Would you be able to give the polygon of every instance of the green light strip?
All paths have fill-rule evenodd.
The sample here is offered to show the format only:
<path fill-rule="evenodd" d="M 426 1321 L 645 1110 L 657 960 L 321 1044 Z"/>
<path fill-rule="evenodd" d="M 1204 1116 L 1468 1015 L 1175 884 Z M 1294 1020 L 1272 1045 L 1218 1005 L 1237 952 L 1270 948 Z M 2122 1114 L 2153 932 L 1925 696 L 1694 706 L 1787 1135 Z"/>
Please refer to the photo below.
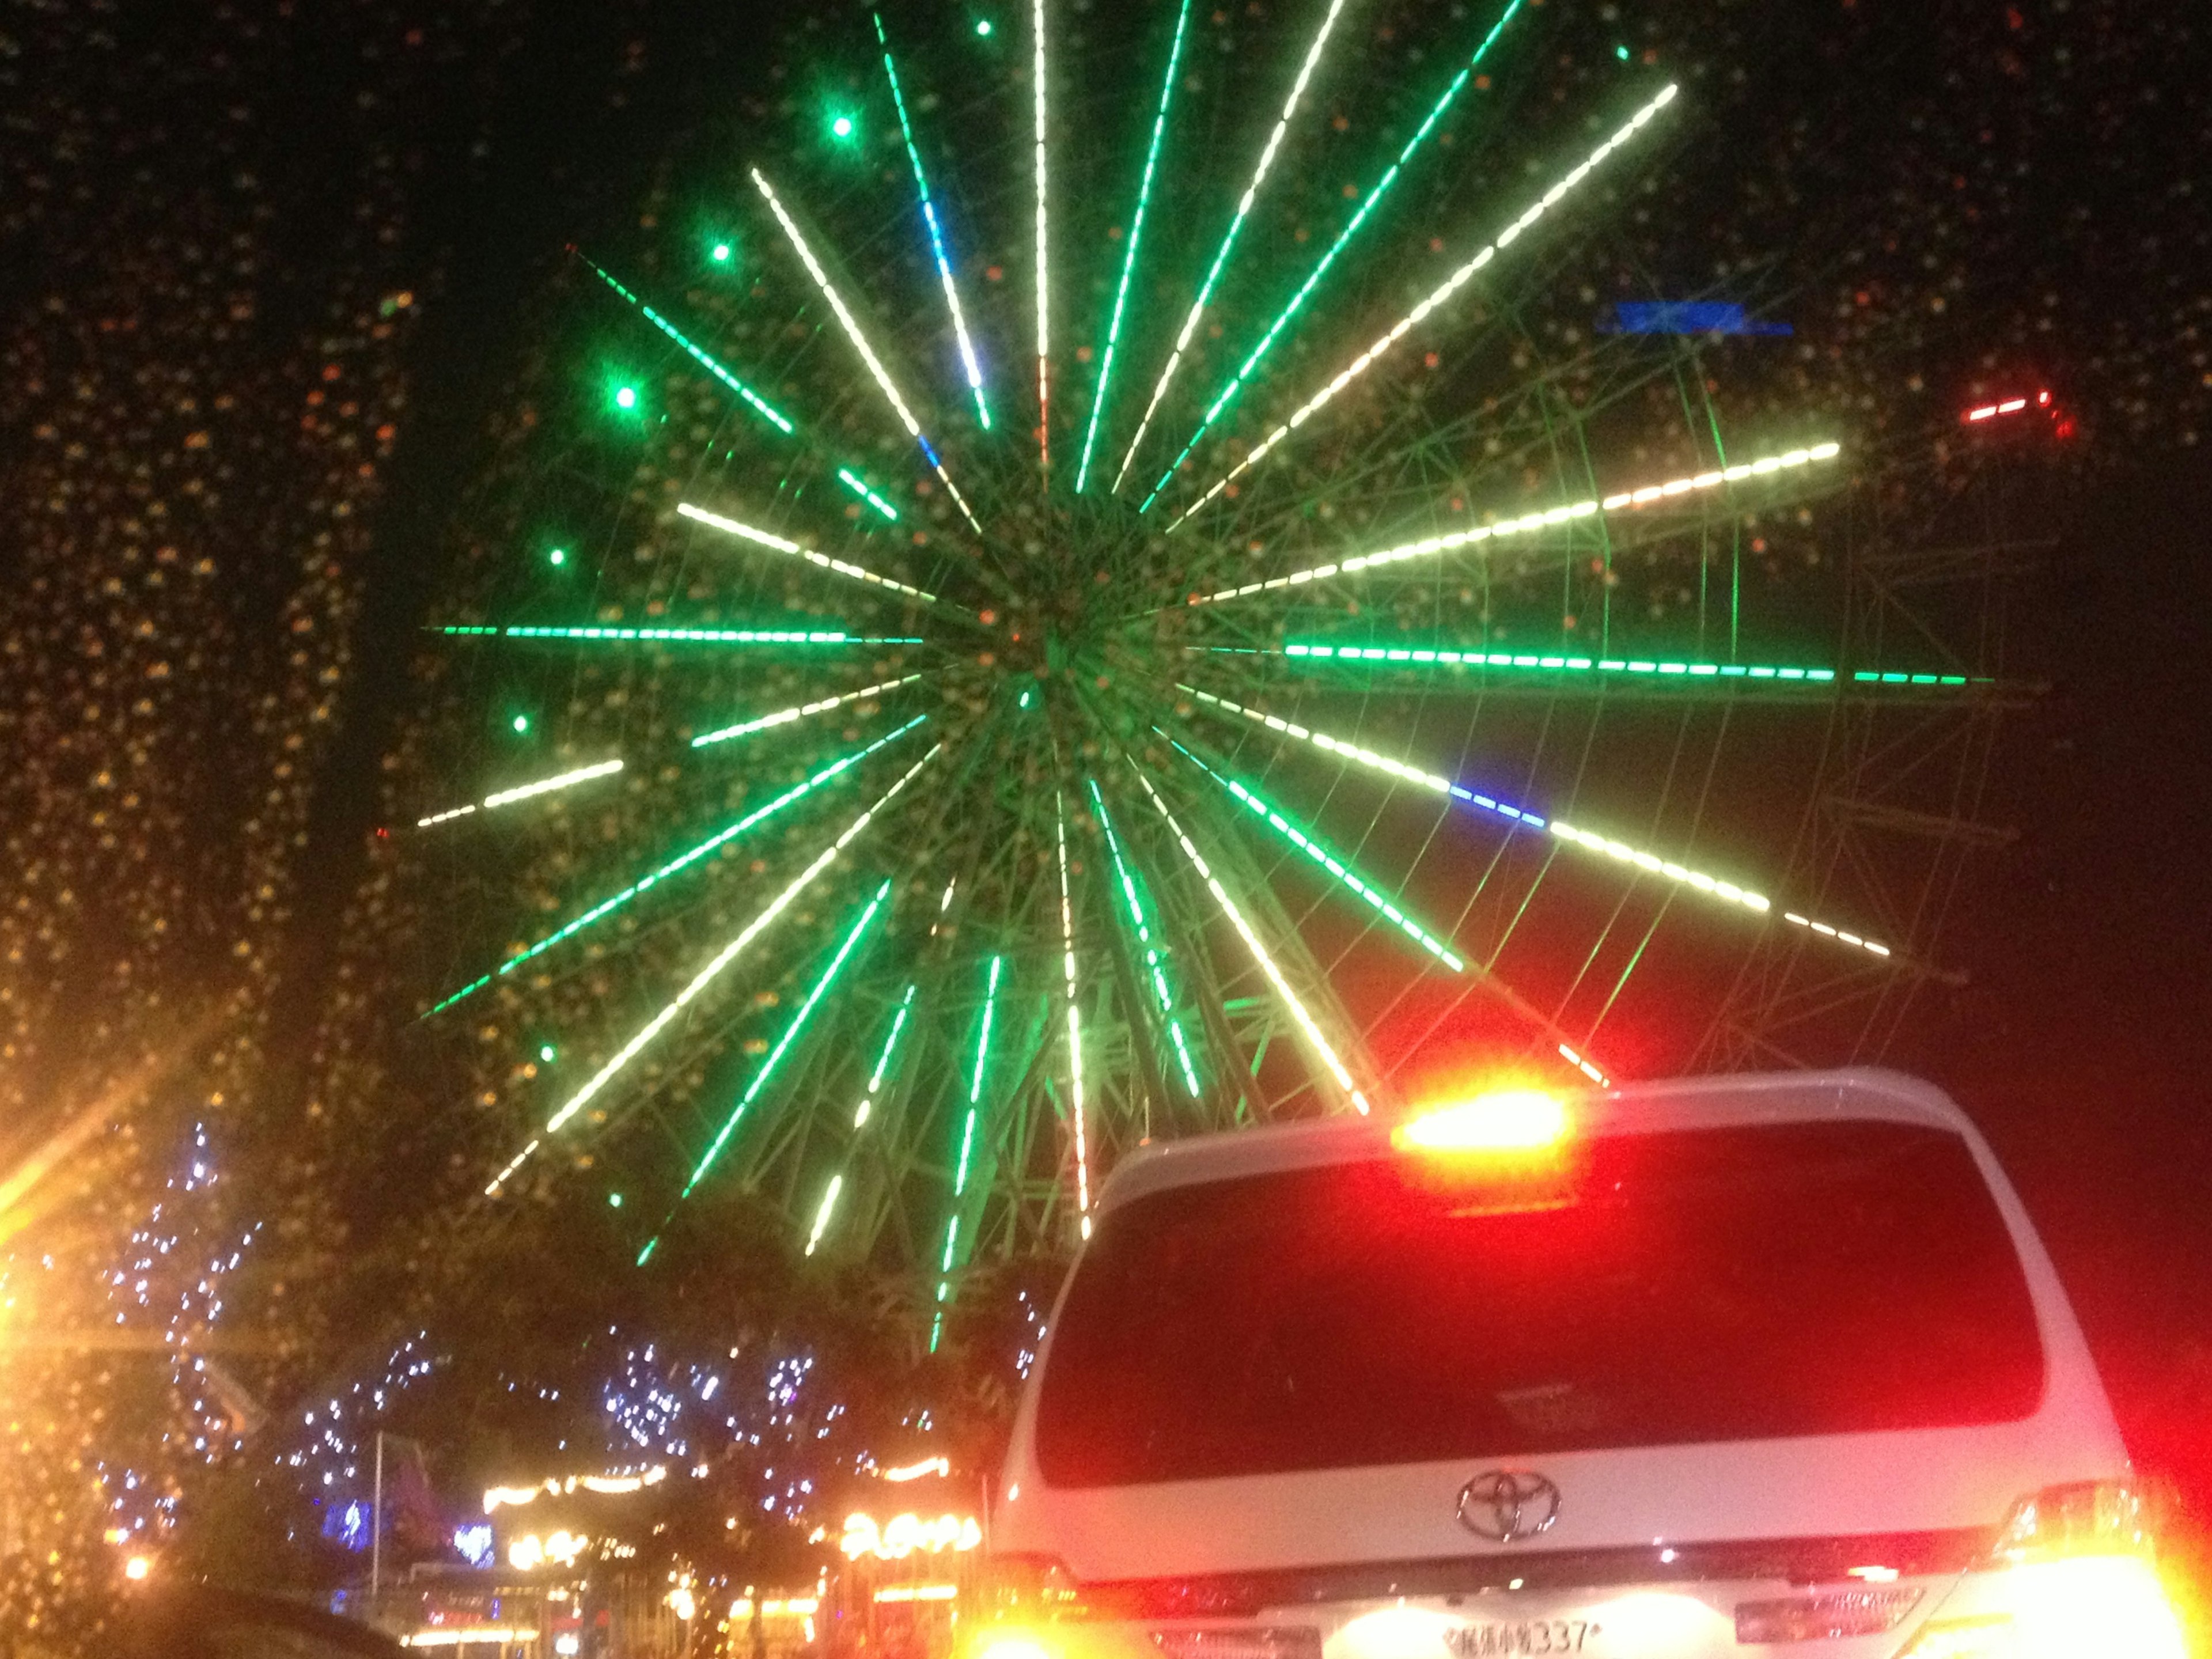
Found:
<path fill-rule="evenodd" d="M 894 507 L 864 482 L 848 467 L 840 465 L 837 469 L 837 476 L 842 483 L 873 508 L 892 521 L 898 521 L 899 514 Z"/>
<path fill-rule="evenodd" d="M 1139 893 L 1095 779 L 1085 781 L 1116 872 L 1117 880 L 1139 942 L 1145 951 L 1146 968 L 1160 1009 L 1167 1024 L 1182 1078 L 1191 1099 L 1200 1099 L 1200 1091 L 1193 1060 L 1179 1020 L 1160 953 L 1153 940 Z"/>
<path fill-rule="evenodd" d="M 687 1199 L 718 1159 L 750 1106 L 755 1103 L 884 903 L 893 888 L 890 879 L 884 878 L 845 936 L 832 959 L 813 986 L 744 1092 L 732 1113 L 691 1174 L 678 1200 Z"/>
<path fill-rule="evenodd" d="M 890 745 L 927 720 L 925 714 L 878 740 L 841 758 L 616 894 L 611 896 L 495 969 L 446 997 L 425 1012 L 424 1019 L 443 1011 L 599 921 L 655 885 L 698 861 L 881 749 Z"/>
<path fill-rule="evenodd" d="M 919 645 L 926 642 L 918 637 L 855 635 L 836 630 L 775 630 L 499 625 L 477 626 L 447 625 L 437 630 L 447 636 L 613 642 L 645 642 L 759 645 L 791 644 L 867 646 L 873 645 Z"/>
<path fill-rule="evenodd" d="M 1262 150 L 1251 180 L 1239 199 L 1227 228 L 1190 307 L 1114 481 L 1114 490 L 1120 490 L 1158 407 L 1190 344 L 1260 191 L 1269 174 L 1294 115 L 1346 1 L 1331 0 Z"/>
<path fill-rule="evenodd" d="M 1249 811 L 1407 936 L 1456 973 L 1465 971 L 1466 963 L 1461 957 L 1402 911 L 1394 900 L 1365 880 L 1353 866 L 1334 854 L 1325 844 L 1290 821 L 1279 810 L 1237 781 L 1218 773 L 1164 732 L 1159 732 L 1188 759 L 1218 783 Z"/>
<path fill-rule="evenodd" d="M 1081 453 L 1075 487 L 1077 495 L 1084 491 L 1117 351 L 1120 333 L 1164 136 L 1192 1 L 1182 0 L 1149 146 L 1106 338 L 1091 410 Z"/>
<path fill-rule="evenodd" d="M 913 684 L 924 677 L 919 672 L 892 681 L 876 684 L 850 693 L 788 708 L 695 737 L 690 745 L 696 750 L 797 721 L 801 719 Z"/>
<path fill-rule="evenodd" d="M 1676 659 L 1595 658 L 1573 655 L 1475 651 L 1422 647 L 1341 647 L 1290 641 L 1282 648 L 1285 657 L 1304 660 L 1445 665 L 1559 673 L 1587 673 L 1668 678 L 1773 680 L 1813 683 L 1833 682 L 1837 672 L 1831 668 L 1786 665 L 1725 664 Z"/>
<path fill-rule="evenodd" d="M 1463 90 L 1522 3 L 1522 0 L 1511 0 L 1466 65 L 1458 71 L 1425 118 L 1282 311 L 1208 407 L 1199 427 L 1140 506 L 1140 513 L 1149 507 L 1256 369 L 1276 341 L 1399 177 L 1402 170 Z"/>
<path fill-rule="evenodd" d="M 963 1196 L 971 1164 L 975 1137 L 979 1121 L 981 1091 L 989 1050 L 996 999 L 1003 967 L 1003 956 L 994 955 L 990 961 L 966 1115 L 957 1169 L 954 1193 L 955 1208 L 950 1217 L 940 1264 L 940 1279 L 934 1296 L 939 1307 L 933 1325 L 931 1352 L 934 1352 L 942 1337 L 943 1305 L 949 1298 L 950 1281 L 959 1231 L 958 1200 Z"/>
<path fill-rule="evenodd" d="M 795 433 L 794 424 L 753 389 L 690 340 L 664 316 L 591 259 L 571 248 L 612 289 L 641 312 L 649 322 L 683 349 L 687 355 L 741 398 L 754 410 L 787 435 Z"/>
<path fill-rule="evenodd" d="M 1995 683 L 1989 678 L 1918 672 L 1855 671 L 1851 677 L 1854 683 L 1953 687 Z"/>

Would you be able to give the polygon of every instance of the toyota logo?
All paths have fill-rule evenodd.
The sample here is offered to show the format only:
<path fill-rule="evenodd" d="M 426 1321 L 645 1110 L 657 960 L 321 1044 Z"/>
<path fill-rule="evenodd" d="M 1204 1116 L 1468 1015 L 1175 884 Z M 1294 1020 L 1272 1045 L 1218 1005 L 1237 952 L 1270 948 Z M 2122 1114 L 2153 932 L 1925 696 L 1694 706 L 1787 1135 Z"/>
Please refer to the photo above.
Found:
<path fill-rule="evenodd" d="M 1474 1534 L 1499 1543 L 1509 1543 L 1547 1532 L 1557 1522 L 1561 1497 L 1559 1487 L 1549 1478 L 1532 1472 L 1501 1469 L 1485 1472 L 1468 1481 L 1460 1492 L 1456 1512 L 1459 1522 Z"/>

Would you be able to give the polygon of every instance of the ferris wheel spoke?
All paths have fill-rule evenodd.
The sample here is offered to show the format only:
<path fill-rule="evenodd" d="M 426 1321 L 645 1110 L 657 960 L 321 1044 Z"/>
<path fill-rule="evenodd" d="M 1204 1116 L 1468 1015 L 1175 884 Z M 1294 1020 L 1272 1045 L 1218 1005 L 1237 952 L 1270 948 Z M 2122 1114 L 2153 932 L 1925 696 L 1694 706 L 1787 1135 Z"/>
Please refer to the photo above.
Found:
<path fill-rule="evenodd" d="M 1349 645 L 1291 640 L 1274 647 L 1258 647 L 1244 653 L 1279 658 L 1287 662 L 1368 672 L 1447 670 L 1541 684 L 1551 696 L 1578 684 L 1685 688 L 1706 693 L 1743 686 L 1837 689 L 1845 678 L 1838 669 L 1822 665 L 1730 663 L 1672 658 L 1592 656 L 1558 652 L 1502 651 L 1437 644 Z M 1922 690 L 1934 684 L 1957 690 L 1976 683 L 1968 676 L 1904 677 L 1922 680 Z"/>
<path fill-rule="evenodd" d="M 1183 756 L 1218 785 L 1250 814 L 1328 874 L 1339 886 L 1350 892 L 1455 974 L 1465 970 L 1465 958 L 1415 919 L 1310 830 L 1293 821 L 1278 807 L 1238 781 L 1224 775 L 1159 727 L 1153 728 Z"/>
<path fill-rule="evenodd" d="M 1152 487 L 1139 510 L 1147 511 L 1222 414 L 1254 375 L 1285 328 L 1294 319 L 1340 255 L 1354 239 L 1465 88 L 1524 2 L 1509 0 L 1505 9 L 1474 52 L 1472 59 L 1455 74 L 1417 128 L 1278 315 L 1269 324 L 1255 346 L 1207 407 L 1196 430 Z"/>
<path fill-rule="evenodd" d="M 930 642 L 918 636 L 870 636 L 852 634 L 840 629 L 768 629 L 587 625 L 563 626 L 448 624 L 435 630 L 447 637 L 575 644 L 656 644 L 755 647 L 784 646 L 828 647 L 873 647 L 889 645 L 923 645 Z"/>
<path fill-rule="evenodd" d="M 1167 971 L 1164 941 L 1156 936 L 1155 924 L 1148 916 L 1141 890 L 1095 779 L 1085 779 L 1093 809 L 1108 848 L 1115 872 L 1115 885 L 1121 896 L 1136 949 L 1143 953 L 1138 975 L 1150 988 L 1169 1037 L 1177 1070 L 1190 1101 L 1197 1102 L 1202 1095 L 1191 1043 L 1186 1037 Z"/>
<path fill-rule="evenodd" d="M 565 772 L 546 779 L 490 793 L 479 803 L 471 803 L 432 813 L 416 820 L 416 829 L 428 828 L 484 811 L 490 811 L 572 787 L 621 772 L 625 765 L 622 759 L 615 758 Z"/>
<path fill-rule="evenodd" d="M 1457 270 L 1309 399 L 1170 524 L 1170 530 L 1180 526 L 1306 422 L 1396 344 L 1576 187 L 1610 155 L 1630 141 L 1676 96 L 1678 88 L 1671 82 L 1562 180 Z"/>
<path fill-rule="evenodd" d="M 679 502 L 677 511 L 681 516 L 706 527 L 757 546 L 802 560 L 817 568 L 851 580 L 900 592 L 933 605 L 945 605 L 964 615 L 973 615 L 963 607 L 951 605 L 937 595 L 840 559 L 834 558 L 773 532 L 705 509 L 689 502 Z"/>
<path fill-rule="evenodd" d="M 1271 171 L 1290 125 L 1346 2 L 1330 0 L 1325 15 L 1309 47 L 1281 111 L 1262 149 L 1252 178 L 1243 194 L 1185 319 L 1115 476 L 1113 489 L 1119 492 L 1164 397 L 1179 368 L 1238 240 L 1260 191 Z"/>
<path fill-rule="evenodd" d="M 690 746 L 697 750 L 763 732 L 843 706 L 884 695 L 923 680 L 925 674 L 920 672 L 867 686 L 856 690 L 787 708 L 695 736 Z"/>
<path fill-rule="evenodd" d="M 1775 914 L 1773 902 L 1762 893 L 1580 825 L 1522 808 L 1310 726 L 1282 719 L 1181 683 L 1177 688 L 1211 707 L 1242 717 L 1285 738 L 1302 741 L 1343 760 L 1401 781 L 1412 783 L 1519 829 L 1542 832 L 1571 847 L 1655 876 L 1735 910 L 1771 919 Z M 1892 948 L 1859 933 L 1786 910 L 1780 918 L 1812 933 L 1878 958 L 1892 958 Z M 1251 811 L 1262 811 L 1255 795 L 1245 800 Z M 1223 780 L 1233 790 L 1239 787 Z"/>
<path fill-rule="evenodd" d="M 763 173 L 756 167 L 749 173 L 847 336 L 896 416 L 917 444 L 972 532 L 981 535 L 981 527 L 872 345 L 794 220 Z"/>
<path fill-rule="evenodd" d="M 544 1137 L 556 1135 L 671 1024 L 823 873 L 842 852 L 939 753 L 941 746 L 934 746 L 826 848 L 678 992 L 678 995 L 628 1040 L 546 1122 Z M 487 1195 L 495 1195 L 524 1161 L 518 1158 L 486 1188 Z"/>
<path fill-rule="evenodd" d="M 572 245 L 569 252 L 597 274 L 607 287 L 637 309 L 654 327 L 679 347 L 685 355 L 735 394 L 762 419 L 785 436 L 799 437 L 797 423 L 767 401 L 757 391 L 686 335 L 675 324 Z M 896 522 L 900 516 L 895 506 L 864 482 L 853 467 L 832 460 L 838 479 L 885 520 Z"/>
<path fill-rule="evenodd" d="M 991 431 L 992 422 L 981 371 L 969 334 L 945 240 L 880 13 L 872 15 L 908 158 L 914 175 L 919 204 L 954 331 L 957 349 L 981 431 Z"/>
<path fill-rule="evenodd" d="M 956 1156 L 953 1192 L 939 1265 L 930 1344 L 932 1353 L 939 1346 L 955 1267 L 962 1257 L 962 1221 L 973 1206 L 963 1205 L 973 1168 L 982 1109 L 983 1087 L 990 1056 L 994 1025 L 1005 959 L 1002 954 L 994 954 L 989 959 L 967 1092 L 966 1109 Z M 967 1245 L 969 1254 L 975 1247 L 972 1222 Z"/>
<path fill-rule="evenodd" d="M 738 397 L 759 416 L 787 437 L 796 435 L 796 422 L 767 401 L 759 392 L 683 333 L 674 324 L 573 245 L 568 250 L 597 275 L 606 286 L 639 311 L 646 319 Z"/>
<path fill-rule="evenodd" d="M 910 981 L 894 1013 L 893 1018 L 863 1093 L 856 1106 L 851 1127 L 853 1142 L 857 1143 L 873 1116 L 878 1099 L 891 1078 L 893 1062 L 911 1015 L 918 986 Z M 835 1208 L 845 1183 L 846 1168 L 841 1166 L 827 1184 L 811 1225 L 804 1254 L 812 1255 L 832 1223 Z"/>
<path fill-rule="evenodd" d="M 1035 249 L 1037 425 L 1041 482 L 1048 477 L 1050 463 L 1049 410 L 1050 363 L 1047 131 L 1048 90 L 1045 15 L 1045 0 L 1032 0 L 1032 75 L 1034 211 L 1034 246 Z"/>
<path fill-rule="evenodd" d="M 1199 878 L 1245 945 L 1280 1000 L 1349 1103 L 1364 1116 L 1370 1111 L 1370 1103 L 1343 1060 L 1293 988 L 1245 915 L 1174 815 L 1149 778 L 1133 758 L 1128 762 L 1139 781 Z"/>
<path fill-rule="evenodd" d="M 1291 588 L 1414 561 L 1432 560 L 1449 552 L 1512 538 L 1530 538 L 1584 520 L 1622 512 L 1632 513 L 1688 495 L 1833 460 L 1840 453 L 1840 445 L 1826 441 L 1735 465 L 1715 469 L 1599 496 L 1591 496 L 1498 522 L 1480 525 L 1337 560 L 1190 599 L 1191 605 L 1208 605 Z"/>
<path fill-rule="evenodd" d="M 555 932 L 537 941 L 494 969 L 445 997 L 425 1012 L 423 1019 L 442 1012 L 616 912 L 634 899 L 702 860 L 881 750 L 899 740 L 929 719 L 927 714 L 908 721 L 892 732 L 840 758 L 648 873 L 592 906 Z"/>
<path fill-rule="evenodd" d="M 665 1218 L 635 1259 L 641 1267 L 653 1255 L 676 1211 L 704 1179 L 724 1152 L 749 1110 L 755 1104 L 807 1024 L 815 1010 L 841 973 L 890 896 L 893 883 L 887 878 L 880 883 L 755 1073 L 724 1123 L 698 1161 Z"/>
<path fill-rule="evenodd" d="M 1056 793 L 1056 846 L 1060 893 L 1067 1050 L 1073 1121 L 1072 1127 L 1079 1231 L 1087 1239 L 1091 1232 L 1089 1135 L 1085 1110 L 1082 1040 L 1073 911 L 1066 847 L 1066 810 L 1064 798 Z"/>
<path fill-rule="evenodd" d="M 1193 0 L 1181 0 L 1172 43 L 1139 189 L 1101 357 L 1101 365 L 1079 462 L 1074 493 L 1084 494 L 1119 348 L 1121 331 L 1171 103 Z"/>

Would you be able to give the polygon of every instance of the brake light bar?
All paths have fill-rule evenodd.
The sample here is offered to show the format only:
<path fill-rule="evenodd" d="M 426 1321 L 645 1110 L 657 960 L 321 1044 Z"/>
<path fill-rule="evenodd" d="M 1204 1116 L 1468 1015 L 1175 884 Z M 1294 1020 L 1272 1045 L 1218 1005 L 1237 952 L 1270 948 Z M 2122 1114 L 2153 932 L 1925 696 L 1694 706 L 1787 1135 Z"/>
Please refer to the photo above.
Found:
<path fill-rule="evenodd" d="M 1556 1097 L 1538 1090 L 1510 1090 L 1487 1093 L 1463 1102 L 1441 1106 L 1408 1119 L 1393 1130 L 1392 1141 L 1400 1150 L 1439 1154 L 1540 1152 L 1555 1148 L 1566 1139 L 1570 1127 L 1565 1105 Z"/>

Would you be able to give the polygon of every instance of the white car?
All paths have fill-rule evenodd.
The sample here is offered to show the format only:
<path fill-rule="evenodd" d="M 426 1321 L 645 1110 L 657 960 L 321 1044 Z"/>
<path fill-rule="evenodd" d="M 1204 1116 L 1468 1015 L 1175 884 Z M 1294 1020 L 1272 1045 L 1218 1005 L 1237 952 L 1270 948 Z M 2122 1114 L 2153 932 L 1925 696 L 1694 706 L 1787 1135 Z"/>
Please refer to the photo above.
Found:
<path fill-rule="evenodd" d="M 990 1532 L 995 1620 L 975 1643 L 984 1659 L 1475 1659 L 1545 1653 L 1639 1659 L 1771 1653 L 1817 1659 L 2178 1659 L 2182 1649 L 2108 1402 L 2053 1267 L 1983 1139 L 1939 1091 L 1895 1073 L 1854 1071 L 1687 1080 L 1565 1097 L 1500 1093 L 1397 1121 L 1341 1118 L 1164 1144 L 1129 1158 L 1109 1182 L 1021 1404 Z"/>

